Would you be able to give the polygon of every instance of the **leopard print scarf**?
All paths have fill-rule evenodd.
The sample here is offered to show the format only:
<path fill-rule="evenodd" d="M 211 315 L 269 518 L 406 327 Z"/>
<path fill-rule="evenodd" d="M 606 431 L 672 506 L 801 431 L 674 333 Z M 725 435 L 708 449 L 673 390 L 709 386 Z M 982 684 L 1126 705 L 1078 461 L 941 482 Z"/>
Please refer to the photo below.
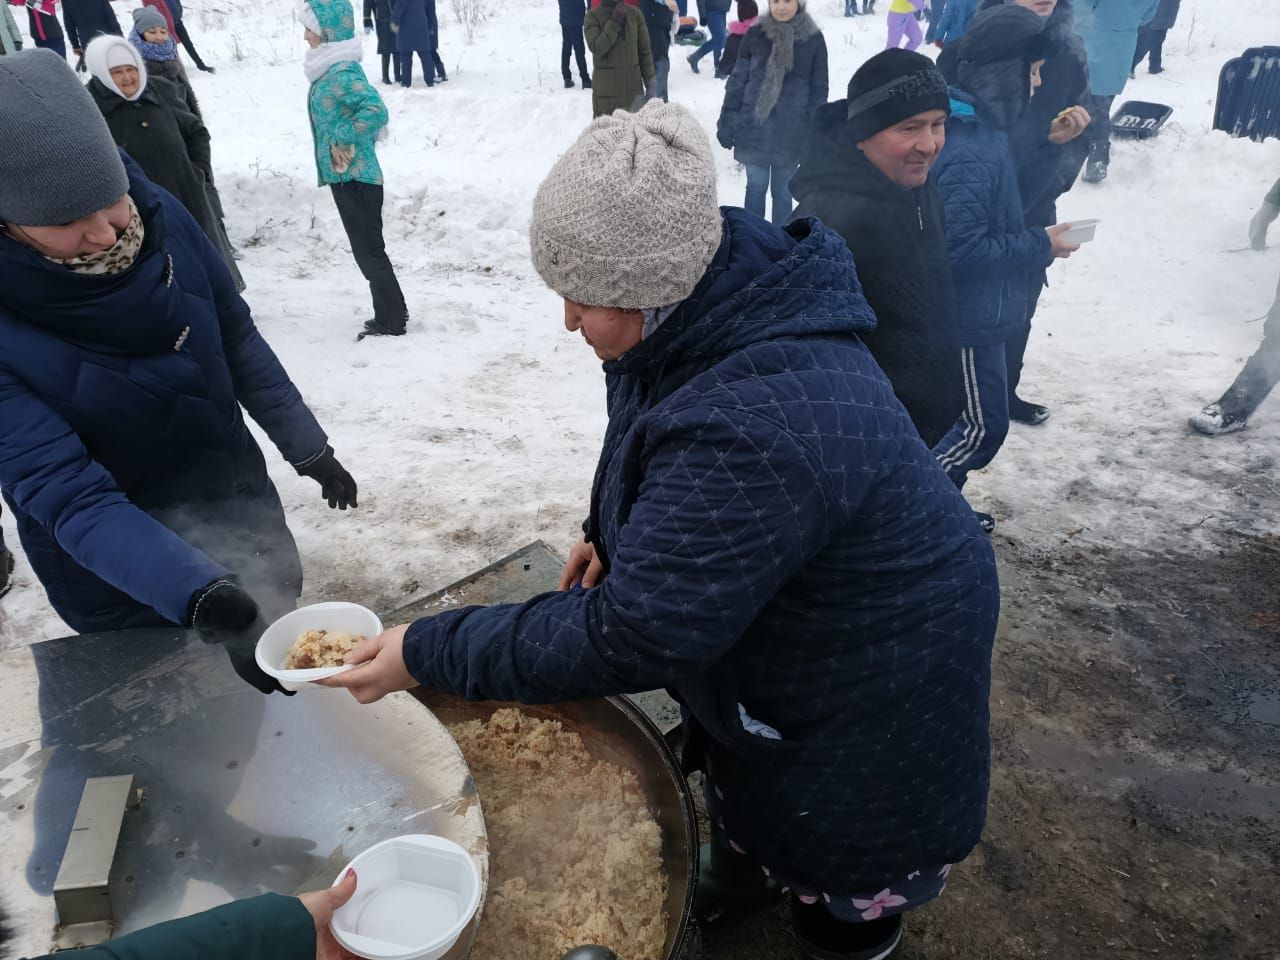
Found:
<path fill-rule="evenodd" d="M 120 234 L 116 243 L 106 250 L 91 254 L 68 259 L 48 258 L 53 262 L 57 263 L 76 273 L 91 275 L 115 275 L 123 272 L 131 267 L 139 253 L 145 237 L 145 230 L 138 209 L 129 196 L 130 221 Z"/>

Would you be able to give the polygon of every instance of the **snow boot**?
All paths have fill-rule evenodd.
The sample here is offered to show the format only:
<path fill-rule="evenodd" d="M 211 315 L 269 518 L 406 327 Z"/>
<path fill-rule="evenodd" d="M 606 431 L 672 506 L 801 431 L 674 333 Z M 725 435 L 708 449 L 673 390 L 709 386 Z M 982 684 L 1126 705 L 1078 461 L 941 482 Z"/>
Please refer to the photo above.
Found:
<path fill-rule="evenodd" d="M 12 587 L 12 576 L 15 565 L 13 554 L 6 548 L 0 546 L 0 598 L 8 593 Z"/>
<path fill-rule="evenodd" d="M 714 923 L 727 916 L 757 908 L 780 897 L 782 889 L 746 857 L 723 847 L 718 843 L 705 843 L 699 848 L 699 872 L 696 880 L 693 910 L 698 919 L 706 923 Z"/>
<path fill-rule="evenodd" d="M 406 325 L 404 321 L 398 326 L 393 326 L 382 324 L 375 319 L 366 321 L 362 330 L 357 337 L 357 342 L 361 341 L 367 337 L 388 336 L 402 336 L 406 334 Z"/>
<path fill-rule="evenodd" d="M 1090 158 L 1086 164 L 1085 170 L 1082 178 L 1084 182 L 1096 184 L 1104 181 L 1108 174 L 1108 161 L 1101 159 L 1096 159 Z"/>
<path fill-rule="evenodd" d="M 1247 425 L 1247 416 L 1241 416 L 1233 412 L 1224 410 L 1220 402 L 1215 402 L 1207 405 L 1197 414 L 1191 417 L 1188 422 L 1190 427 L 1197 432 L 1209 436 L 1215 436 L 1234 432 L 1244 429 Z"/>
<path fill-rule="evenodd" d="M 564 77 L 564 89 L 570 89 L 576 85 L 571 77 Z"/>
<path fill-rule="evenodd" d="M 593 85 L 590 78 L 582 78 L 581 84 L 583 90 L 591 90 Z"/>
<path fill-rule="evenodd" d="M 1011 420 L 1030 425 L 1040 425 L 1049 419 L 1050 413 L 1049 409 L 1043 405 L 1027 402 L 1015 395 L 1010 397 L 1009 404 L 1009 414 Z"/>
<path fill-rule="evenodd" d="M 822 903 L 806 904 L 793 895 L 791 899 L 793 928 L 796 936 L 796 960 L 888 960 L 898 953 L 902 938 L 903 919 L 900 914 L 859 923 L 847 923 L 832 916 Z"/>
<path fill-rule="evenodd" d="M 692 54 L 688 56 L 687 61 L 695 74 L 699 74 L 699 68 L 696 54 Z"/>

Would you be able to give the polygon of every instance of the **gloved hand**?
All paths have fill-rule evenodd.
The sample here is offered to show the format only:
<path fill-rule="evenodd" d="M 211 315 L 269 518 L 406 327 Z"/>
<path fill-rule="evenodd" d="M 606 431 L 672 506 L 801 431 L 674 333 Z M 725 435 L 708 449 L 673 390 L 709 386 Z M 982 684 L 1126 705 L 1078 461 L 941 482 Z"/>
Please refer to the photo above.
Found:
<path fill-rule="evenodd" d="M 732 132 L 726 125 L 717 125 L 717 140 L 722 147 L 727 150 L 732 150 L 734 146 L 734 137 Z"/>
<path fill-rule="evenodd" d="M 330 507 L 345 510 L 348 506 L 357 507 L 357 483 L 337 460 L 331 447 L 327 446 L 321 455 L 304 466 L 295 467 L 299 475 L 309 477 L 321 485 L 323 495 Z"/>
<path fill-rule="evenodd" d="M 1266 248 L 1266 243 L 1268 228 L 1280 215 L 1280 207 L 1266 201 L 1265 200 L 1252 219 L 1249 227 L 1250 245 L 1254 250 L 1262 250 Z"/>
<path fill-rule="evenodd" d="M 232 580 L 222 577 L 193 594 L 189 609 L 188 624 L 198 631 L 203 641 L 221 646 L 226 653 L 233 669 L 243 680 L 265 695 L 278 691 L 287 693 L 274 678 L 264 673 L 257 664 L 255 655 L 256 643 L 266 626 L 259 616 L 257 603 Z"/>
<path fill-rule="evenodd" d="M 612 16 L 613 22 L 620 25 L 627 19 L 627 10 L 625 0 L 618 0 L 613 12 Z"/>
<path fill-rule="evenodd" d="M 230 578 L 220 578 L 193 594 L 188 606 L 188 625 L 201 632 L 242 632 L 252 626 L 258 618 L 259 610 L 256 602 Z"/>

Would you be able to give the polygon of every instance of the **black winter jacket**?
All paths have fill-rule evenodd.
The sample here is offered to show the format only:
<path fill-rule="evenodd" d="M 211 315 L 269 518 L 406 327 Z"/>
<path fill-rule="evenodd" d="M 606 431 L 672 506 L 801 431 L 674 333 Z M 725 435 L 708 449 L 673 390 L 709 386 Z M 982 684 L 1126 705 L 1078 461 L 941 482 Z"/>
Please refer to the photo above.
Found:
<path fill-rule="evenodd" d="M 587 3 L 583 0 L 558 0 L 559 10 L 559 23 L 566 26 L 576 26 L 581 27 L 584 23 L 587 10 Z"/>
<path fill-rule="evenodd" d="M 123 36 L 119 22 L 108 0 L 63 0 L 63 18 L 65 22 L 67 44 L 74 50 L 82 50 L 96 36 L 107 34 Z"/>
<path fill-rule="evenodd" d="M 790 186 L 798 203 L 795 218 L 816 217 L 843 236 L 852 252 L 863 291 L 877 318 L 875 330 L 861 335 L 891 383 L 926 445 L 932 448 L 958 420 L 964 405 L 961 368 L 955 361 L 959 349 L 954 300 L 941 203 L 932 179 L 919 189 L 904 189 L 893 183 L 868 161 L 846 132 L 847 100 L 839 100 L 819 108 L 809 153 Z"/>
<path fill-rule="evenodd" d="M 828 58 L 824 36 L 815 28 L 812 34 L 795 43 L 792 69 L 786 73 L 776 105 L 761 124 L 754 113 L 766 79 L 773 44 L 769 36 L 769 18 L 763 14 L 745 35 L 734 70 L 727 82 L 724 101 L 717 126 L 717 138 L 723 147 L 734 150 L 735 159 L 744 165 L 781 166 L 798 164 L 805 153 L 813 119 L 818 108 L 826 103 L 828 92 Z M 801 11 L 796 18 L 809 16 Z"/>
<path fill-rule="evenodd" d="M 655 63 L 668 58 L 671 39 L 671 28 L 674 16 L 663 0 L 640 0 L 640 10 L 644 18 L 649 33 L 651 56 Z"/>

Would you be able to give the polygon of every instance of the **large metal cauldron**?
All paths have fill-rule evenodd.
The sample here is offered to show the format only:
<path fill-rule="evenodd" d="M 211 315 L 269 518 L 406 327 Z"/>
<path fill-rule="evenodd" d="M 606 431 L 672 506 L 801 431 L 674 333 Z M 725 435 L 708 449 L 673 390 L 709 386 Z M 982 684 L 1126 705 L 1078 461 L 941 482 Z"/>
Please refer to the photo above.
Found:
<path fill-rule="evenodd" d="M 694 808 L 687 784 L 672 753 L 653 722 L 624 696 L 578 701 L 549 706 L 531 706 L 490 701 L 472 702 L 421 688 L 411 692 L 445 725 L 475 719 L 486 720 L 497 709 L 513 706 L 536 718 L 557 720 L 581 736 L 592 756 L 635 772 L 663 835 L 663 865 L 669 879 L 666 907 L 667 927 L 665 958 L 672 960 L 685 956 L 695 931 L 690 919 L 698 855 L 698 836 Z"/>

